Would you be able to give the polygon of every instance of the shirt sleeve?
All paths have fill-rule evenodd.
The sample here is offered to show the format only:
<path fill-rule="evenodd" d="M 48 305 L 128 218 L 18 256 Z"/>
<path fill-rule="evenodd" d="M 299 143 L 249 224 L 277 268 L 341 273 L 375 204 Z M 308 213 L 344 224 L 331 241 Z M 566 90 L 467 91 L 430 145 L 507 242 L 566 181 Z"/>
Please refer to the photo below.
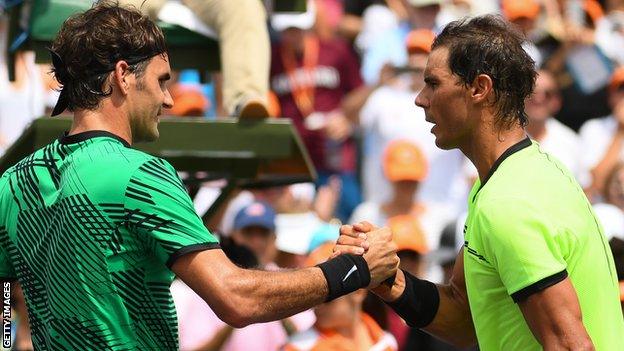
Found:
<path fill-rule="evenodd" d="M 7 211 L 1 211 L 0 218 L 0 278 L 5 279 L 16 279 L 16 274 L 7 251 L 9 240 L 8 233 L 6 228 L 7 222 Z M 2 208 L 7 208 L 5 201 L 13 201 L 7 198 L 6 194 L 8 194 L 8 184 L 9 178 L 6 172 L 0 179 L 0 190 L 2 205 L 1 203 Z"/>
<path fill-rule="evenodd" d="M 478 225 L 483 232 L 483 248 L 485 256 L 497 271 L 503 284 L 514 301 L 518 302 L 523 300 L 532 294 L 538 292 L 563 280 L 567 277 L 565 256 L 570 243 L 565 242 L 571 238 L 553 227 L 544 211 L 525 201 L 513 199 L 507 200 L 491 201 L 482 209 L 477 217 Z"/>
<path fill-rule="evenodd" d="M 219 248 L 218 239 L 208 231 L 195 211 L 191 200 L 175 170 L 170 164 L 160 158 L 153 158 L 141 165 L 128 182 L 125 193 L 125 208 L 127 212 L 127 225 L 130 230 L 137 234 L 146 247 L 158 260 L 171 267 L 177 258 L 188 253 L 210 249 Z"/>

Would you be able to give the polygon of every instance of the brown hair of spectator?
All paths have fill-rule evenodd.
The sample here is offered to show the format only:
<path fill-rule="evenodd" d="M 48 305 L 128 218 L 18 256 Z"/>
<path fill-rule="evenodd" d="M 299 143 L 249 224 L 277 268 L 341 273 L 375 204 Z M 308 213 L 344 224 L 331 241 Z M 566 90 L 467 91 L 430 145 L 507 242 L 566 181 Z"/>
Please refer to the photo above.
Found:
<path fill-rule="evenodd" d="M 521 46 L 526 39 L 520 31 L 501 17 L 497 15 L 487 15 L 450 22 L 436 38 L 431 49 L 442 47 L 449 49 L 448 64 L 451 72 L 459 77 L 463 84 L 469 86 L 479 74 L 486 74 L 492 79 L 494 95 L 493 106 L 497 108 L 496 115 L 503 126 L 510 127 L 516 122 L 523 126 L 527 126 L 528 120 L 524 108 L 524 101 L 533 92 L 536 76 L 535 63 Z"/>
<path fill-rule="evenodd" d="M 50 49 L 53 60 L 53 72 L 56 78 L 63 87 L 58 104 L 72 111 L 76 109 L 96 109 L 101 99 L 110 95 L 112 91 L 107 82 L 117 63 L 122 60 L 127 61 L 131 71 L 140 78 L 151 58 L 157 55 L 164 55 L 167 51 L 165 40 L 161 29 L 148 18 L 132 7 L 122 7 L 115 1 L 99 1 L 89 10 L 72 16 L 64 22 Z"/>

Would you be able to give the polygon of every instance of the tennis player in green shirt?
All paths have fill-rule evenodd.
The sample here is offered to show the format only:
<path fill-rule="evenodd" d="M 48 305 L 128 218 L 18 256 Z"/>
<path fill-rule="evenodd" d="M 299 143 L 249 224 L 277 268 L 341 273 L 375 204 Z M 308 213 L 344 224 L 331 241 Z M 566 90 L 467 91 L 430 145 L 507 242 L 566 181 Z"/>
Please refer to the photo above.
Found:
<path fill-rule="evenodd" d="M 522 48 L 523 36 L 499 17 L 489 15 L 450 23 L 436 38 L 424 74 L 426 85 L 416 99 L 416 104 L 424 109 L 439 148 L 446 149 L 459 148 L 476 166 L 479 176 L 468 198 L 469 212 L 465 227 L 465 244 L 458 256 L 450 284 L 437 286 L 400 271 L 391 290 L 382 286 L 374 290 L 412 326 L 421 328 L 441 338 L 463 347 L 478 345 L 481 350 L 592 350 L 609 351 L 624 350 L 624 322 L 619 303 L 618 283 L 612 255 L 602 230 L 584 193 L 572 175 L 560 162 L 541 150 L 538 144 L 528 138 L 524 128 L 527 122 L 523 102 L 532 92 L 536 75 L 533 62 Z M 349 252 L 353 247 L 366 246 L 366 241 L 356 236 L 373 228 L 369 223 L 343 227 L 335 252 Z"/>
<path fill-rule="evenodd" d="M 19 280 L 25 296 L 34 347 L 38 350 L 174 350 L 178 348 L 177 320 L 169 287 L 175 274 L 204 299 L 221 319 L 236 327 L 283 318 L 361 288 L 375 285 L 395 274 L 398 260 L 388 229 L 378 231 L 367 254 L 363 256 L 343 255 L 312 268 L 281 272 L 241 269 L 228 260 L 220 248 L 216 237 L 205 228 L 173 167 L 165 161 L 131 148 L 134 142 L 155 140 L 158 136 L 158 120 L 163 108 L 171 108 L 173 103 L 166 84 L 171 74 L 164 38 L 159 28 L 136 10 L 122 7 L 113 2 L 99 2 L 91 9 L 66 20 L 51 47 L 55 75 L 63 87 L 53 115 L 68 109 L 74 113 L 71 129 L 57 140 L 35 152 L 6 171 L 0 179 L 0 276 L 2 280 Z"/>

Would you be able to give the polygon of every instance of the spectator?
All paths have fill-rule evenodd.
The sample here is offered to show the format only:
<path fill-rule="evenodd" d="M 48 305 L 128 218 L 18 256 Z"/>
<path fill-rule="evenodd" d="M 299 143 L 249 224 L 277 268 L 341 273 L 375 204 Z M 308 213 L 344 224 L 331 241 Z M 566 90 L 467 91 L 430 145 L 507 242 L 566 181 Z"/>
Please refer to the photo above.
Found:
<path fill-rule="evenodd" d="M 557 120 L 553 116 L 560 110 L 562 102 L 558 87 L 554 78 L 550 72 L 543 70 L 539 70 L 533 93 L 529 99 L 525 102 L 525 110 L 527 114 L 529 122 L 527 130 L 531 138 L 539 142 L 543 150 L 553 155 L 558 159 L 578 178 L 579 172 L 578 166 L 579 148 L 579 139 L 574 131 Z"/>
<path fill-rule="evenodd" d="M 43 115 L 45 107 L 45 89 L 39 67 L 35 63 L 35 57 L 33 52 L 17 52 L 15 60 L 15 81 L 9 82 L 7 61 L 8 17 L 0 13 L 0 156 L 10 147 L 32 120 Z"/>
<path fill-rule="evenodd" d="M 288 187 L 283 201 L 285 210 L 278 214 L 276 218 L 277 243 L 278 254 L 276 262 L 279 267 L 286 268 L 300 268 L 305 267 L 305 263 L 314 232 L 327 223 L 314 211 L 315 201 L 324 196 L 319 188 L 319 196 L 315 196 L 314 184 L 308 183 L 302 184 L 295 184 Z M 337 199 L 336 195 L 339 191 L 334 192 L 327 192 L 329 196 L 323 206 L 331 210 L 335 205 Z"/>
<path fill-rule="evenodd" d="M 596 26 L 596 32 L 595 36 L 596 44 L 608 57 L 619 65 L 624 65 L 624 3 L 612 1 L 620 4 L 610 9 L 604 17 L 598 19 Z"/>
<path fill-rule="evenodd" d="M 513 0 L 502 0 L 502 11 L 507 20 L 517 25 L 527 37 L 530 37 L 536 26 L 536 22 L 537 18 L 540 13 L 540 4 L 535 0 L 525 0 L 521 1 Z M 542 56 L 538 49 L 532 41 L 528 40 L 522 45 L 525 50 L 533 60 L 538 68 L 541 67 L 542 61 Z"/>
<path fill-rule="evenodd" d="M 437 32 L 440 27 L 436 22 L 442 0 L 408 0 L 408 20 L 400 23 L 397 27 L 389 30 L 389 31 L 378 36 L 377 40 L 371 44 L 368 50 L 363 54 L 362 67 L 362 75 L 366 84 L 373 85 L 377 83 L 380 76 L 380 72 L 383 66 L 387 64 L 398 66 L 404 66 L 407 62 L 407 54 L 404 49 L 404 44 L 407 36 L 413 29 L 427 29 Z"/>
<path fill-rule="evenodd" d="M 280 41 L 273 47 L 271 69 L 271 88 L 280 101 L 282 114 L 291 119 L 302 137 L 319 175 L 317 186 L 326 184 L 332 175 L 339 175 L 341 182 L 341 194 L 336 213 L 337 217 L 344 221 L 360 201 L 360 192 L 356 174 L 356 146 L 352 137 L 353 127 L 342 107 L 343 102 L 349 100 L 353 96 L 359 96 L 360 90 L 354 90 L 362 85 L 356 57 L 343 41 L 336 39 L 322 40 L 311 29 L 315 19 L 315 10 L 311 1 L 305 14 L 278 14 L 273 16 L 271 21 L 273 28 L 280 32 Z"/>
<path fill-rule="evenodd" d="M 343 24 L 353 23 L 353 25 L 357 24 L 357 33 L 348 33 L 347 36 L 356 34 L 354 43 L 357 50 L 361 54 L 366 52 L 371 45 L 379 40 L 385 34 L 397 28 L 401 22 L 406 20 L 408 15 L 406 5 L 403 1 L 397 0 L 388 0 L 384 1 L 374 1 L 358 16 L 345 14 Z"/>
<path fill-rule="evenodd" d="M 363 193 L 365 201 L 380 202 L 389 200 L 391 191 L 390 186 L 382 171 L 382 159 L 383 151 L 390 142 L 397 139 L 409 140 L 417 145 L 425 155 L 430 167 L 429 175 L 423 182 L 418 195 L 423 202 L 448 207 L 451 212 L 464 207 L 468 186 L 462 174 L 464 156 L 457 150 L 445 151 L 436 147 L 434 137 L 430 132 L 433 125 L 425 120 L 424 110 L 414 106 L 415 97 L 424 85 L 423 72 L 434 35 L 431 30 L 415 30 L 408 35 L 404 48 L 409 58 L 407 66 L 395 68 L 387 66 L 389 78 L 382 78 L 388 83 L 376 89 L 367 100 L 359 115 L 359 124 L 363 135 L 362 170 Z"/>
<path fill-rule="evenodd" d="M 358 206 L 349 222 L 354 223 L 366 221 L 378 226 L 388 225 L 388 219 L 397 216 L 405 215 L 410 216 L 422 227 L 425 237 L 425 242 L 436 248 L 443 227 L 449 219 L 449 214 L 418 201 L 415 201 L 418 188 L 421 182 L 427 175 L 428 167 L 425 157 L 420 149 L 414 144 L 407 141 L 398 140 L 389 144 L 384 154 L 384 174 L 391 183 L 392 189 L 392 196 L 387 202 L 365 202 Z"/>
<path fill-rule="evenodd" d="M 287 335 L 296 331 L 298 325 L 302 330 L 310 326 L 313 321 L 311 314 L 305 312 L 285 320 L 251 325 L 241 329 L 233 329 L 220 320 L 203 300 L 181 281 L 175 281 L 171 288 L 179 318 L 180 350 L 197 350 L 214 349 L 235 351 L 258 350 L 274 351 L 286 342 Z M 275 211 L 264 202 L 254 202 L 239 211 L 235 218 L 233 231 L 230 236 L 234 244 L 248 248 L 255 257 L 261 268 L 274 270 L 278 268 L 273 262 L 275 255 Z"/>
<path fill-rule="evenodd" d="M 400 259 L 400 269 L 404 270 L 417 277 L 424 278 L 426 265 L 425 258 L 429 251 L 425 236 L 420 227 L 420 225 L 413 216 L 405 215 L 399 215 L 389 219 L 387 224 L 391 229 L 393 233 L 393 239 L 397 245 L 397 254 Z M 379 301 L 385 308 L 387 315 L 388 329 L 396 337 L 400 350 L 453 351 L 457 349 L 439 340 L 425 332 L 415 328 L 409 328 L 394 311 Z"/>
<path fill-rule="evenodd" d="M 192 13 L 217 34 L 220 45 L 220 60 L 222 64 L 223 80 L 223 102 L 226 111 L 229 115 L 244 118 L 268 117 L 268 70 L 270 59 L 270 48 L 268 32 L 266 25 L 266 12 L 261 1 L 255 0 L 232 1 L 226 0 L 183 0 L 182 4 L 190 9 Z M 160 0 L 122 0 L 122 3 L 131 4 L 148 15 L 153 19 L 158 19 L 162 11 L 168 11 L 167 6 L 176 5 L 176 1 Z M 253 51 L 253 58 L 245 53 Z"/>
<path fill-rule="evenodd" d="M 584 123 L 580 130 L 581 148 L 584 152 L 580 155 L 581 177 L 581 184 L 585 187 L 589 197 L 595 201 L 599 199 L 604 190 L 608 175 L 612 172 L 616 164 L 623 160 L 624 143 L 624 67 L 620 67 L 612 74 L 609 86 L 609 102 L 612 112 L 609 116 L 589 120 Z"/>
<path fill-rule="evenodd" d="M 296 334 L 289 339 L 288 344 L 284 347 L 284 351 L 303 351 L 308 350 L 323 351 L 327 350 L 346 351 L 375 350 L 397 350 L 396 341 L 392 335 L 382 330 L 372 318 L 362 312 L 362 303 L 366 295 L 366 290 L 360 290 L 313 308 L 316 316 L 316 321 L 313 327 L 303 332 Z M 308 264 L 312 266 L 326 261 L 332 254 L 334 242 L 327 242 L 319 247 L 310 254 Z"/>

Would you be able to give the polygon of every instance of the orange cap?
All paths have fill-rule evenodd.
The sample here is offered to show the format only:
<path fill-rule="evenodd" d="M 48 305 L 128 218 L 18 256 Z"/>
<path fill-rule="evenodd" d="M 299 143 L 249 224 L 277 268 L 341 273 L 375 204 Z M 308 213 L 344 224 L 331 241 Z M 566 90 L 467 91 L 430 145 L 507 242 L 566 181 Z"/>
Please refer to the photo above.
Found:
<path fill-rule="evenodd" d="M 620 87 L 624 82 L 624 66 L 619 66 L 621 67 L 616 68 L 614 72 L 612 73 L 609 85 L 609 91 L 614 91 Z"/>
<path fill-rule="evenodd" d="M 397 140 L 390 143 L 387 147 L 385 151 L 383 166 L 385 175 L 388 180 L 393 181 L 409 180 L 420 181 L 426 177 L 428 169 L 427 161 L 419 148 L 414 144 L 408 141 Z"/>
<path fill-rule="evenodd" d="M 407 36 L 406 41 L 406 48 L 410 54 L 419 52 L 430 53 L 431 51 L 431 47 L 435 38 L 435 33 L 428 29 L 419 29 L 411 31 Z"/>
<path fill-rule="evenodd" d="M 623 303 L 624 301 L 624 280 L 619 282 L 620 294 L 620 299 Z"/>
<path fill-rule="evenodd" d="M 602 7 L 598 1 L 594 0 L 585 0 L 583 4 L 583 8 L 585 11 L 589 16 L 594 24 L 603 17 L 604 17 L 604 11 Z"/>
<path fill-rule="evenodd" d="M 388 219 L 387 226 L 391 229 L 394 241 L 398 247 L 398 251 L 405 250 L 410 250 L 422 254 L 426 254 L 428 250 L 425 237 L 418 220 L 415 216 L 407 214 L 409 215 L 399 215 Z"/>
<path fill-rule="evenodd" d="M 511 21 L 521 18 L 535 19 L 538 15 L 540 11 L 540 6 L 538 2 L 534 0 L 524 0 L 520 1 L 516 0 L 503 0 L 501 5 L 503 13 L 508 20 Z"/>
<path fill-rule="evenodd" d="M 268 94 L 268 107 L 269 115 L 272 117 L 280 117 L 281 113 L 281 109 L 279 100 L 277 96 L 273 91 L 269 91 Z"/>
<path fill-rule="evenodd" d="M 204 113 L 209 103 L 206 97 L 199 90 L 199 88 L 186 86 L 181 84 L 176 84 L 169 89 L 174 103 L 174 107 L 167 111 L 172 115 L 179 116 L 202 116 Z"/>
<path fill-rule="evenodd" d="M 310 267 L 322 263 L 326 261 L 330 258 L 333 253 L 333 249 L 336 243 L 329 241 L 324 243 L 319 246 L 308 255 L 306 262 L 306 266 Z"/>

